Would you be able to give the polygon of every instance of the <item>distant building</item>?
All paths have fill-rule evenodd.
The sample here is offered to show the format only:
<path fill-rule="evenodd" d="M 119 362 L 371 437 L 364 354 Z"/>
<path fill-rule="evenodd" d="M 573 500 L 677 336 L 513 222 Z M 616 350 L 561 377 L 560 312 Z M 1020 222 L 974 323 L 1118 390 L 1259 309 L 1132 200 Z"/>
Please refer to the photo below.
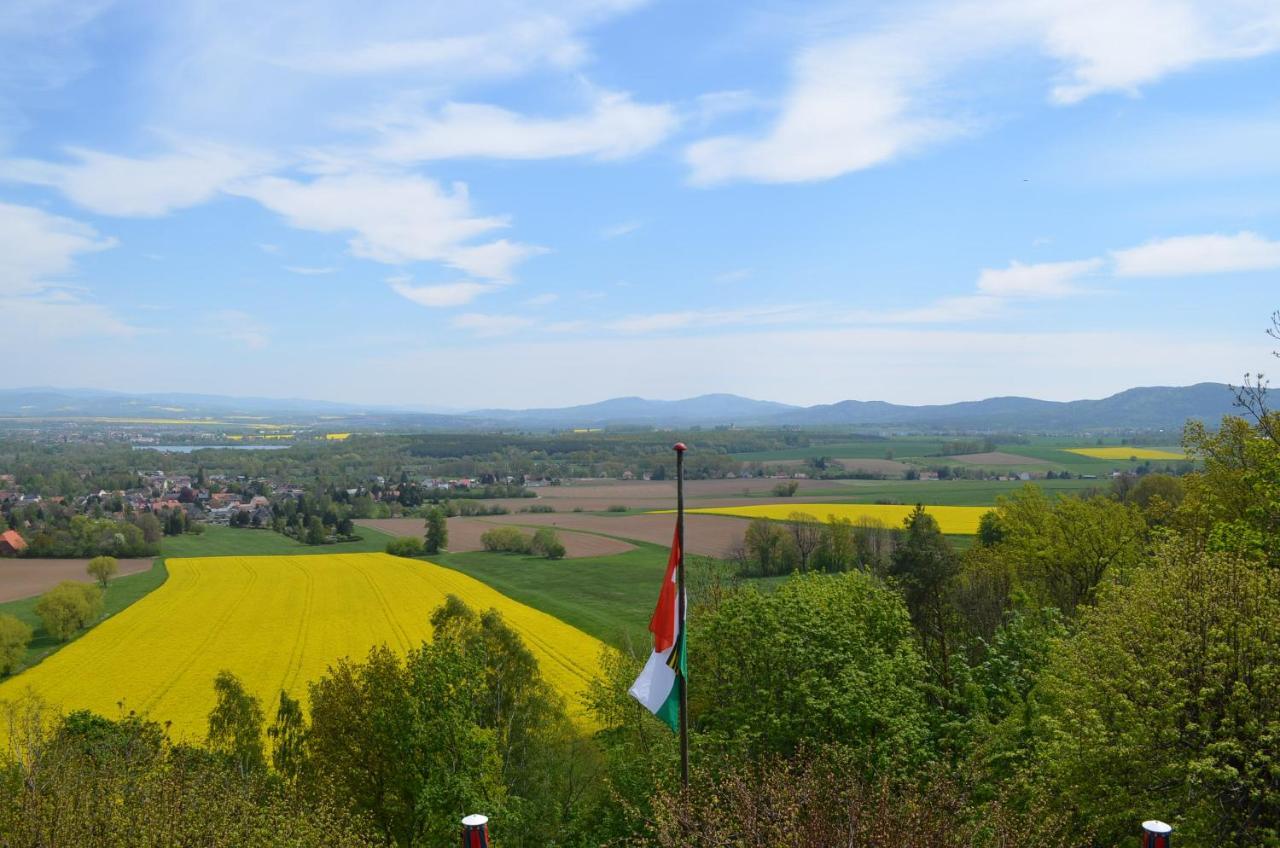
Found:
<path fill-rule="evenodd" d="M 7 556 L 15 556 L 27 548 L 27 543 L 20 534 L 13 530 L 8 530 L 0 534 L 0 555 Z"/>

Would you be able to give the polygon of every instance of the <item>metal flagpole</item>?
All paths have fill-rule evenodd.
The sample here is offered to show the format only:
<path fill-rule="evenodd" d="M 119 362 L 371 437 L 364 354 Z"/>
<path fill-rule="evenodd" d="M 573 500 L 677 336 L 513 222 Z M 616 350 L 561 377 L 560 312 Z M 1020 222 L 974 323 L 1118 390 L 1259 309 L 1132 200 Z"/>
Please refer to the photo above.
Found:
<path fill-rule="evenodd" d="M 673 448 L 676 453 L 677 483 L 677 530 L 676 534 L 678 549 L 677 572 L 678 594 L 678 616 L 680 639 L 677 649 L 681 652 L 677 659 L 679 695 L 679 710 L 681 773 L 682 788 L 687 791 L 689 779 L 688 754 L 687 688 L 684 665 L 680 660 L 687 656 L 686 631 L 686 608 L 684 552 L 684 454 L 687 449 L 683 443 L 676 443 Z"/>

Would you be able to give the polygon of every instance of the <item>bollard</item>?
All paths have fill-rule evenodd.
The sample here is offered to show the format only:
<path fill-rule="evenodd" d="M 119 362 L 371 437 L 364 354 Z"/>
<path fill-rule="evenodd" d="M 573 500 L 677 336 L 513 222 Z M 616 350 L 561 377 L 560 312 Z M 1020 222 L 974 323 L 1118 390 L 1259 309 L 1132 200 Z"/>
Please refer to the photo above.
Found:
<path fill-rule="evenodd" d="M 1170 848 L 1172 827 L 1164 822 L 1156 820 L 1149 820 L 1142 823 L 1143 834 L 1141 844 L 1143 848 Z"/>
<path fill-rule="evenodd" d="M 462 820 L 461 843 L 463 848 L 490 848 L 489 836 L 487 825 L 487 816 L 476 814 L 466 816 Z"/>

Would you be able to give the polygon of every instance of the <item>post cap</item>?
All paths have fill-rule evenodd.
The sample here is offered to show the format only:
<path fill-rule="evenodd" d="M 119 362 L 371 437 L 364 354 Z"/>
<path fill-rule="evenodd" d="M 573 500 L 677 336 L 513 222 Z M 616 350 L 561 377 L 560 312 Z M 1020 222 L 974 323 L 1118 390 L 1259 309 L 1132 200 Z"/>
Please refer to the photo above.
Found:
<path fill-rule="evenodd" d="M 486 816 L 478 814 L 472 814 L 463 818 L 462 821 L 463 826 L 470 827 L 477 827 L 487 824 L 488 820 Z"/>
<path fill-rule="evenodd" d="M 686 445 L 682 442 L 677 442 L 672 448 L 678 453 L 684 453 L 687 449 Z"/>
<path fill-rule="evenodd" d="M 1142 826 L 1145 831 L 1155 834 L 1166 834 L 1171 833 L 1172 827 L 1164 822 L 1157 820 L 1148 820 L 1143 822 Z"/>

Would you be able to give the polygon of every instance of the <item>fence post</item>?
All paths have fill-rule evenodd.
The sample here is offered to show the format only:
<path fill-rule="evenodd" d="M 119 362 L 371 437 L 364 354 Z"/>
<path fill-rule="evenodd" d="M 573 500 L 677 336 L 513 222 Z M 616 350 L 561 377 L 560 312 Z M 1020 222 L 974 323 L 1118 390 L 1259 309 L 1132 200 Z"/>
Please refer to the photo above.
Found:
<path fill-rule="evenodd" d="M 1141 844 L 1143 848 L 1170 848 L 1172 826 L 1158 820 L 1149 820 L 1142 823 L 1143 832 Z"/>
<path fill-rule="evenodd" d="M 463 848 L 489 848 L 490 846 L 487 824 L 488 820 L 485 815 L 473 814 L 462 818 L 461 844 Z"/>

